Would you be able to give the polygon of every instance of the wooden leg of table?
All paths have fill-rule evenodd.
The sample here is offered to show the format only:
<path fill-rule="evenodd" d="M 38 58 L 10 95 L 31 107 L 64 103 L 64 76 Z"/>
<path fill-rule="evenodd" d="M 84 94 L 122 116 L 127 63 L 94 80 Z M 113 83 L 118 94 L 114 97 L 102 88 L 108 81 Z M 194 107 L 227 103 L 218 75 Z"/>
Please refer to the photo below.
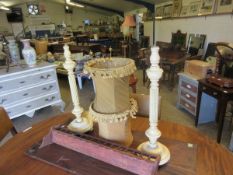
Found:
<path fill-rule="evenodd" d="M 196 128 L 198 126 L 199 116 L 200 107 L 202 94 L 202 87 L 199 83 L 198 90 L 197 105 L 197 109 L 196 113 L 195 124 Z"/>
<path fill-rule="evenodd" d="M 227 105 L 227 99 L 223 97 L 219 100 L 220 105 L 219 106 L 218 112 L 219 110 L 218 115 L 219 119 L 218 126 L 217 138 L 217 142 L 220 143 L 221 141 L 222 132 L 224 121 L 225 114 Z"/>
<path fill-rule="evenodd" d="M 169 75 L 170 73 L 169 78 L 169 89 L 172 91 L 174 87 L 174 83 L 175 69 L 175 65 L 171 65 L 170 68 L 170 70 Z"/>
<path fill-rule="evenodd" d="M 145 85 L 146 79 L 146 70 L 147 69 L 143 68 L 143 85 Z"/>

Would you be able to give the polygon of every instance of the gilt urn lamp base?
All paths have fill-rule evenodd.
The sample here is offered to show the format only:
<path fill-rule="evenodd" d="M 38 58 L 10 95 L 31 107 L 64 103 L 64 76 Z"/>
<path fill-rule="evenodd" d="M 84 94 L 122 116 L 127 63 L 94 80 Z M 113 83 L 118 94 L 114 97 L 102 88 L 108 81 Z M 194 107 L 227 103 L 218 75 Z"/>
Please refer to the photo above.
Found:
<path fill-rule="evenodd" d="M 71 131 L 79 133 L 84 133 L 90 131 L 94 130 L 93 129 L 93 122 L 90 116 L 89 117 L 89 113 L 85 111 L 84 113 L 83 111 L 81 118 L 82 116 L 82 121 L 77 121 L 79 120 L 75 119 L 68 125 L 68 129 Z"/>
<path fill-rule="evenodd" d="M 160 166 L 166 164 L 170 159 L 170 152 L 166 146 L 158 142 L 157 141 L 157 145 L 154 149 L 150 144 L 148 140 L 147 142 L 145 142 L 139 145 L 137 149 L 140 151 L 141 151 L 148 154 L 155 155 L 160 155 L 160 160 L 159 164 Z"/>

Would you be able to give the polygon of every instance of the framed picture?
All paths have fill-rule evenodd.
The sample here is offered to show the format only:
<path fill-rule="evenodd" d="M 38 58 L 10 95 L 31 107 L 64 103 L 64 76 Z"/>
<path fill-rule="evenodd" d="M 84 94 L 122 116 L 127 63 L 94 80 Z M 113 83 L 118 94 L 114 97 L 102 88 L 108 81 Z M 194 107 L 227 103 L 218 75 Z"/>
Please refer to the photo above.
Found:
<path fill-rule="evenodd" d="M 189 6 L 188 12 L 188 16 L 194 16 L 198 15 L 201 5 L 201 2 L 199 1 L 195 1 L 197 2 L 191 2 Z"/>
<path fill-rule="evenodd" d="M 162 5 L 158 6 L 160 5 L 156 6 L 156 12 L 155 17 L 162 17 L 163 15 L 164 7 Z"/>
<path fill-rule="evenodd" d="M 172 15 L 173 17 L 177 17 L 180 16 L 181 9 L 182 5 L 182 0 L 173 0 L 173 11 Z"/>
<path fill-rule="evenodd" d="M 214 10 L 215 5 L 215 1 L 217 0 L 202 0 L 200 10 L 200 14 L 204 15 L 208 14 L 212 14 Z"/>
<path fill-rule="evenodd" d="M 143 14 L 143 21 L 146 21 L 153 20 L 154 16 L 154 13 L 150 12 L 152 11 L 148 11 L 144 13 Z"/>
<path fill-rule="evenodd" d="M 183 17 L 188 16 L 188 14 L 189 6 L 187 4 L 186 6 L 182 6 L 180 16 Z"/>
<path fill-rule="evenodd" d="M 167 18 L 165 17 L 171 17 L 172 15 L 172 11 L 173 5 L 174 4 L 170 3 L 166 5 L 164 5 L 163 16 L 163 17 Z"/>
<path fill-rule="evenodd" d="M 233 10 L 233 0 L 219 0 L 217 6 L 217 13 L 223 13 L 232 12 Z"/>

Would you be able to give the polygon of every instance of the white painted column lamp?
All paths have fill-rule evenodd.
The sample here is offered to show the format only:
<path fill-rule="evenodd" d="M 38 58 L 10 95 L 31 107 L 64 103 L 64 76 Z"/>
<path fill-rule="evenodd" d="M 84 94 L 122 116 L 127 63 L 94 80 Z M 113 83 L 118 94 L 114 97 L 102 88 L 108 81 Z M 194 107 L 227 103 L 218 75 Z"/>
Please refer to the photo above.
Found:
<path fill-rule="evenodd" d="M 161 159 L 159 165 L 162 165 L 166 163 L 170 160 L 170 153 L 167 147 L 157 141 L 161 134 L 157 127 L 158 121 L 159 100 L 159 86 L 158 82 L 162 75 L 163 71 L 159 66 L 160 57 L 159 54 L 159 47 L 152 47 L 151 50 L 151 54 L 150 58 L 151 66 L 147 71 L 147 74 L 151 82 L 150 89 L 150 96 L 149 117 L 149 127 L 146 131 L 145 133 L 146 135 L 149 139 L 149 141 L 143 143 L 138 146 L 138 150 L 145 152 L 149 154 L 156 154 L 161 156 Z"/>
<path fill-rule="evenodd" d="M 68 71 L 68 78 L 70 87 L 71 95 L 72 100 L 74 108 L 72 111 L 72 112 L 76 117 L 68 126 L 68 127 L 71 131 L 83 133 L 88 131 L 92 130 L 93 126 L 93 125 L 92 121 L 88 115 L 88 112 L 84 112 L 83 108 L 80 106 L 79 99 L 78 90 L 75 78 L 74 71 L 76 64 L 71 58 L 71 54 L 69 48 L 70 47 L 66 44 L 64 45 L 64 49 L 65 63 L 63 64 L 64 68 Z"/>

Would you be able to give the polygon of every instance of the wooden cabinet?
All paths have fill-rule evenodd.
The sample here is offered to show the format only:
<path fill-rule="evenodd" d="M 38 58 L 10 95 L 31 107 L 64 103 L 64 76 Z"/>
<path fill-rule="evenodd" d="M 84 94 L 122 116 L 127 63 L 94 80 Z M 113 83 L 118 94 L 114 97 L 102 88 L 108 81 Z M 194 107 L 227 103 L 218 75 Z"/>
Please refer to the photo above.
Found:
<path fill-rule="evenodd" d="M 197 105 L 198 87 L 198 79 L 194 77 L 191 75 L 183 73 L 179 73 L 179 81 L 178 94 L 178 98 L 177 107 L 182 108 L 186 110 L 191 114 L 195 116 L 196 116 L 197 109 Z"/>
<path fill-rule="evenodd" d="M 62 101 L 58 84 L 55 66 L 51 64 L 46 63 L 42 63 L 38 65 L 33 67 L 11 67 L 9 72 L 7 74 L 4 69 L 0 70 L 0 106 L 3 106 L 6 110 L 11 119 L 24 115 L 31 117 L 33 116 L 35 111 L 41 108 L 52 105 L 56 105 L 60 106 L 60 107 L 63 112 L 64 105 L 63 101 Z"/>

